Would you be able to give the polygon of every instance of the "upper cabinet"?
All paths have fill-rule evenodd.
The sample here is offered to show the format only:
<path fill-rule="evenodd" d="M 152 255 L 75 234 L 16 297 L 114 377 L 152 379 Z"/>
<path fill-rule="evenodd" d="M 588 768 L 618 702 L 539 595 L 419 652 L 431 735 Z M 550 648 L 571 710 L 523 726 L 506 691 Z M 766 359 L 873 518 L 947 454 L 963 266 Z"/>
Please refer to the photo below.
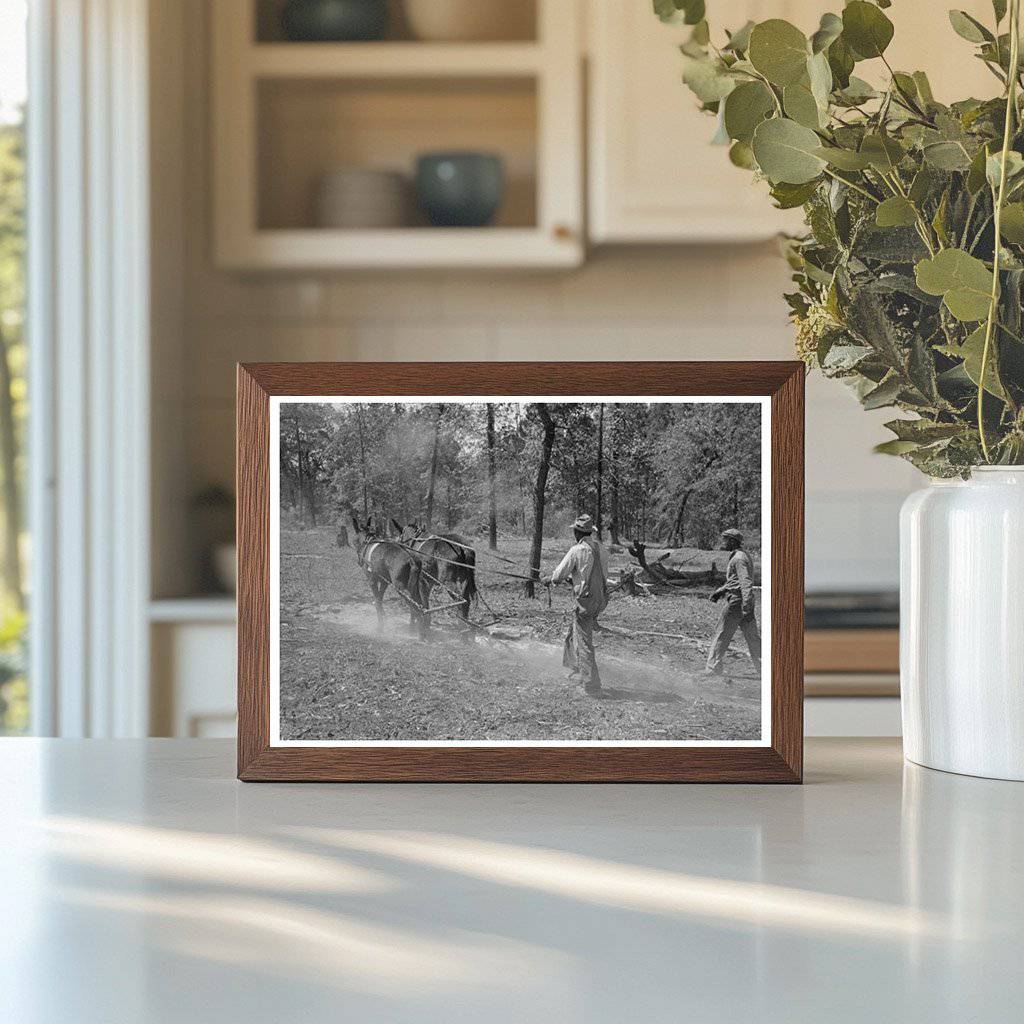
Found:
<path fill-rule="evenodd" d="M 772 207 L 764 184 L 753 183 L 751 174 L 729 164 L 726 148 L 710 145 L 716 126 L 713 118 L 700 112 L 689 90 L 682 83 L 678 45 L 688 37 L 689 27 L 662 24 L 653 13 L 650 0 L 589 0 L 589 105 L 588 156 L 590 236 L 594 242 L 707 242 L 766 238 L 784 230 L 800 230 L 801 211 L 780 212 Z M 897 70 L 926 70 L 938 100 L 994 96 L 999 84 L 973 55 L 971 45 L 955 36 L 943 5 L 937 7 L 922 0 L 900 0 L 886 10 L 897 31 L 887 56 Z M 788 19 L 810 35 L 825 10 L 842 11 L 843 0 L 732 0 L 708 5 L 714 33 L 774 17 Z M 972 0 L 955 4 L 990 25 L 993 11 L 989 0 Z M 858 75 L 879 82 L 887 75 L 879 61 L 858 65 Z"/>
<path fill-rule="evenodd" d="M 219 0 L 210 6 L 213 34 L 212 99 L 215 261 L 225 268 L 571 266 L 580 263 L 584 252 L 581 47 L 578 0 L 522 0 L 503 13 L 501 4 L 467 2 L 433 5 L 427 0 L 392 4 L 386 29 L 378 23 L 349 29 L 373 37 L 355 41 L 318 41 L 317 3 L 274 0 Z"/>
<path fill-rule="evenodd" d="M 679 44 L 689 36 L 689 27 L 661 24 L 648 0 L 589 0 L 589 233 L 594 242 L 713 242 L 765 238 L 800 225 L 799 212 L 782 214 L 771 206 L 765 184 L 754 184 L 751 174 L 730 164 L 726 148 L 709 144 L 716 131 L 715 119 L 699 111 L 692 95 L 682 82 Z M 726 27 L 738 28 L 748 21 L 779 17 L 816 28 L 823 4 L 806 0 L 736 0 L 727 4 L 710 5 L 712 18 L 726 19 Z"/>

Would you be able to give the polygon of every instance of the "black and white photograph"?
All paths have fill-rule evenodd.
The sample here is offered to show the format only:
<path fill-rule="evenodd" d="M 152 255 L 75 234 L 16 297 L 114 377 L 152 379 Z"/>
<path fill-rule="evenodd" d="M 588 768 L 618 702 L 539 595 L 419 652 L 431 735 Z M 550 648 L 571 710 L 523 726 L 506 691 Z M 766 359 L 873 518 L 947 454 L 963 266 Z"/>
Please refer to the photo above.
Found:
<path fill-rule="evenodd" d="M 766 550 L 767 407 L 762 399 L 566 401 L 275 398 L 272 404 L 271 694 L 275 744 L 759 744 L 770 734 Z"/>

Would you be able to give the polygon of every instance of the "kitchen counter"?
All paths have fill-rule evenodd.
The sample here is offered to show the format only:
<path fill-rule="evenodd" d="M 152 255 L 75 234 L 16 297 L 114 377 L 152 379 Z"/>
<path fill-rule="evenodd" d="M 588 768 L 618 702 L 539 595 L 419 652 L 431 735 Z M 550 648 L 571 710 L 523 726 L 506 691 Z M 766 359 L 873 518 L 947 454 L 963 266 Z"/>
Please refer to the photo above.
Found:
<path fill-rule="evenodd" d="M 234 781 L 234 745 L 223 741 L 137 741 L 0 740 L 0 908 L 0 1021 L 11 1024 L 332 1021 L 443 1022 L 560 1021 L 957 1022 L 1018 1020 L 1024 1001 L 1024 785 L 941 774 L 903 763 L 896 740 L 809 740 L 805 786 L 243 785 Z"/>

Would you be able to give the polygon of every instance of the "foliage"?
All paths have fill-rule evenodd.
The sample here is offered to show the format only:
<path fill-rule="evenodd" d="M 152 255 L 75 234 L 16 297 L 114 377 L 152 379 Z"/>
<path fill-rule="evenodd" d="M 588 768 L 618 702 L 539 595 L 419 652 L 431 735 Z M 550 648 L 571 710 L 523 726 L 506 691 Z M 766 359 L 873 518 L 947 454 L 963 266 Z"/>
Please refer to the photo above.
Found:
<path fill-rule="evenodd" d="M 709 546 L 726 524 L 757 528 L 760 520 L 760 408 L 749 404 L 625 403 L 560 403 L 546 407 L 556 429 L 545 493 L 544 534 L 568 537 L 568 526 L 580 511 L 589 511 L 611 539 L 663 540 L 674 546 L 698 541 Z M 307 525 L 347 520 L 349 511 L 405 523 L 426 518 L 435 431 L 438 438 L 432 528 L 487 535 L 490 503 L 487 449 L 487 412 L 483 404 L 446 404 L 439 419 L 438 406 L 412 403 L 294 404 L 281 409 L 281 507 L 286 518 Z M 544 423 L 538 404 L 500 403 L 494 405 L 497 528 L 501 537 L 530 534 L 535 520 L 535 488 L 543 451 Z M 599 469 L 602 477 L 600 508 L 597 502 Z"/>
<path fill-rule="evenodd" d="M 892 407 L 910 415 L 887 424 L 896 437 L 876 450 L 901 457 L 933 476 L 968 475 L 973 465 L 1024 463 L 1024 141 L 1018 100 L 1020 0 L 995 0 L 989 26 L 960 11 L 949 12 L 951 28 L 971 45 L 1002 88 L 999 97 L 939 104 L 924 73 L 893 70 L 885 56 L 895 29 L 885 13 L 889 0 L 850 0 L 840 14 L 825 13 L 811 37 L 781 18 L 747 24 L 713 43 L 703 1 L 654 0 L 657 16 L 693 26 L 682 48 L 685 81 L 705 111 L 718 117 L 720 141 L 730 143 L 729 159 L 767 181 L 778 208 L 803 206 L 808 232 L 785 243 L 797 290 L 786 296 L 797 331 L 797 350 L 807 365 L 850 385 L 866 409 Z M 883 64 L 889 85 L 877 90 L 854 73 L 867 60 Z"/>
<path fill-rule="evenodd" d="M 16 121 L 0 124 L 0 385 L 0 453 L 0 512 L 3 576 L 0 597 L 4 610 L 0 619 L 0 733 L 23 731 L 27 726 L 27 693 L 22 646 L 27 622 L 18 605 L 23 601 L 18 545 L 24 472 L 23 443 L 27 413 L 26 371 L 27 363 L 24 329 L 26 233 L 25 228 L 25 171 L 23 110 Z"/>

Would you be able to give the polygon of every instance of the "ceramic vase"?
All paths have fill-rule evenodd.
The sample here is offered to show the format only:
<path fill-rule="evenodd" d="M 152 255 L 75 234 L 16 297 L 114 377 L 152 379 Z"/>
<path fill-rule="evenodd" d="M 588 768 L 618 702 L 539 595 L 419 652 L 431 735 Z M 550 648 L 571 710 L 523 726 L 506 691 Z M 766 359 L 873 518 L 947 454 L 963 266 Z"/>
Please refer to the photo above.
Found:
<path fill-rule="evenodd" d="M 908 497 L 901 512 L 901 595 L 900 660 L 904 753 L 909 760 L 928 767 L 963 774 L 1024 781 L 1024 466 L 975 468 L 969 480 L 936 481 Z"/>

